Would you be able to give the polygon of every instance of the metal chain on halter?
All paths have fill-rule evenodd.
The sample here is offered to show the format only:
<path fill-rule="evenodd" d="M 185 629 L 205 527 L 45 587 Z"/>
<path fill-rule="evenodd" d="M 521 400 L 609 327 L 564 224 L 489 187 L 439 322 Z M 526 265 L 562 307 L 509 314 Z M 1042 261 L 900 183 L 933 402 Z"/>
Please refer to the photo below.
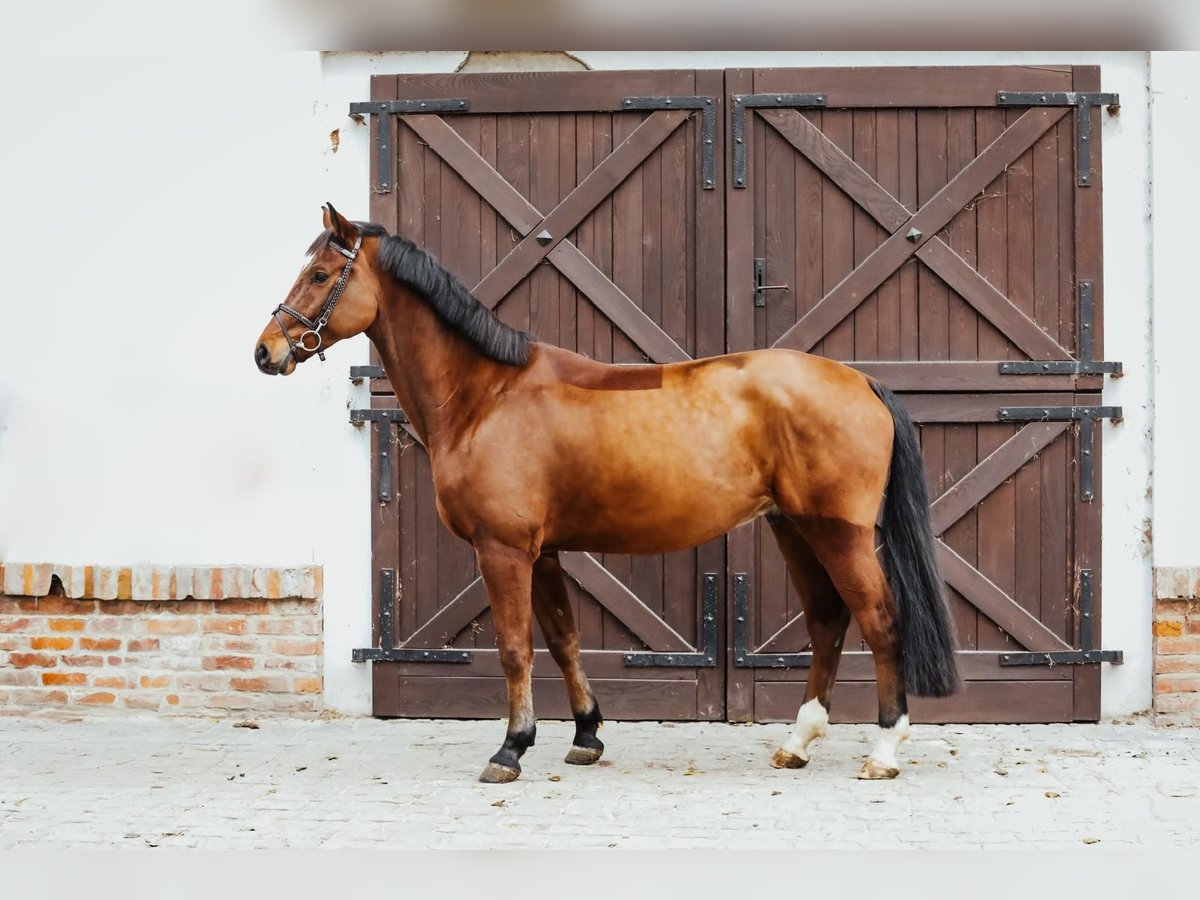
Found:
<path fill-rule="evenodd" d="M 331 241 L 327 245 L 347 258 L 346 264 L 325 301 L 320 316 L 315 321 L 282 303 L 278 305 L 273 315 L 289 345 L 288 357 L 294 356 L 298 347 L 308 352 L 317 354 L 321 361 L 325 361 L 321 332 L 327 324 L 344 290 L 357 255 L 361 246 L 362 238 L 361 232 L 357 235 L 353 248 L 349 250 Z M 309 329 L 302 333 L 298 341 L 294 341 L 279 316 L 279 312 L 285 312 Z M 315 336 L 315 344 L 311 347 L 306 344 L 309 335 Z"/>

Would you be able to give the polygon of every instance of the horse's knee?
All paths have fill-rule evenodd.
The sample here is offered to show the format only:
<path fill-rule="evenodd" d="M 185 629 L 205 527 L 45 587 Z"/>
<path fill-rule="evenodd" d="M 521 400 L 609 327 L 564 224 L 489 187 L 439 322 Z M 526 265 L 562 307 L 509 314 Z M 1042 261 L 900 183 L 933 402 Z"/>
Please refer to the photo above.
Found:
<path fill-rule="evenodd" d="M 531 667 L 532 663 L 532 652 L 530 648 L 524 645 L 518 645 L 510 643 L 501 643 L 498 647 L 499 660 L 502 668 L 506 674 L 519 675 Z"/>

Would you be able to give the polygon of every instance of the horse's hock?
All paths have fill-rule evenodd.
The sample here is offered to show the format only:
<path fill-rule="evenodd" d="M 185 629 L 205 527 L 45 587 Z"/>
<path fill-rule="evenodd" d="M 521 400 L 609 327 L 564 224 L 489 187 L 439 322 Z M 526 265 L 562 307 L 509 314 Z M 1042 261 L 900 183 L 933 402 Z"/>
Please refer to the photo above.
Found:
<path fill-rule="evenodd" d="M 282 568 L 248 567 L 116 567 L 7 564 L 0 566 L 0 712 L 63 707 L 233 716 L 257 711 L 313 715 L 321 710 L 322 666 L 321 568 L 317 567 Z"/>

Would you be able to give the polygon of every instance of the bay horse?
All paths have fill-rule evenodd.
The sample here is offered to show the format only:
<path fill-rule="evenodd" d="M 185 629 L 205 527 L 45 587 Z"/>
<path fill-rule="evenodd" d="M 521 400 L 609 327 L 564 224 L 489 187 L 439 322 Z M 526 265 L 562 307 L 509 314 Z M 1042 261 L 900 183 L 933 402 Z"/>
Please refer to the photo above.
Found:
<path fill-rule="evenodd" d="M 760 350 L 680 363 L 626 367 L 604 364 L 542 342 L 502 323 L 424 249 L 378 225 L 348 221 L 326 204 L 322 231 L 309 249 L 309 261 L 255 343 L 254 358 L 262 373 L 282 376 L 339 341 L 364 332 L 376 347 L 398 402 L 429 454 L 439 516 L 449 531 L 472 545 L 487 592 L 510 705 L 506 737 L 479 779 L 493 784 L 515 780 L 536 732 L 531 692 L 534 616 L 565 681 L 577 731 L 565 762 L 590 765 L 602 757 L 601 712 L 581 664 L 579 640 L 558 557 L 560 551 L 663 554 L 701 545 L 760 515 L 767 517 L 803 604 L 812 646 L 812 664 L 793 732 L 771 759 L 775 767 L 800 768 L 809 762 L 809 743 L 825 733 L 842 644 L 852 615 L 873 654 L 878 685 L 880 735 L 858 775 L 865 779 L 893 778 L 900 772 L 895 749 L 909 734 L 906 694 L 946 696 L 959 686 L 949 614 L 933 549 L 925 475 L 912 422 L 895 396 L 881 384 L 838 362 L 790 350 Z M 876 521 L 883 533 L 882 566 L 876 554 Z"/>

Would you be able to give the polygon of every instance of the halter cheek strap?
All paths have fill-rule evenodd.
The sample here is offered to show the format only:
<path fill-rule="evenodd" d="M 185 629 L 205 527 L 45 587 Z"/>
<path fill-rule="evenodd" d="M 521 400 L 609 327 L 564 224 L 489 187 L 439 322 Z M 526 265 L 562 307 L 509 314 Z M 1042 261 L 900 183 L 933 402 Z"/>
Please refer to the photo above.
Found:
<path fill-rule="evenodd" d="M 362 236 L 359 232 L 352 248 L 348 250 L 330 241 L 327 245 L 347 258 L 347 262 L 326 299 L 320 314 L 316 320 L 311 319 L 298 311 L 281 303 L 273 310 L 273 317 L 283 334 L 289 346 L 289 352 L 280 363 L 280 367 L 300 349 L 318 355 L 321 361 L 325 361 L 325 357 L 321 332 L 326 326 L 346 286 L 351 270 L 361 246 Z M 281 312 L 286 313 L 294 319 L 304 325 L 307 330 L 302 333 L 298 341 L 293 340 L 280 316 Z"/>

